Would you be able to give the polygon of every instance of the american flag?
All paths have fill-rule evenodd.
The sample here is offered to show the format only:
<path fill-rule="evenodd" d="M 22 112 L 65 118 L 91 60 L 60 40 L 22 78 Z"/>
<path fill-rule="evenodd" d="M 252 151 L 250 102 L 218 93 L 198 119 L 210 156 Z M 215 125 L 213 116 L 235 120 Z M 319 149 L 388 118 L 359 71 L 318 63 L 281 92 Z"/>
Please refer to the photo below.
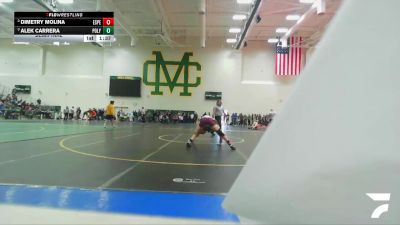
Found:
<path fill-rule="evenodd" d="M 278 43 L 276 47 L 276 53 L 275 74 L 278 75 L 297 75 L 299 74 L 302 67 L 302 54 L 303 56 L 302 48 L 298 46 L 300 46 L 302 41 L 302 37 L 292 37 L 288 39 L 288 43 L 287 47 L 282 47 L 281 43 Z"/>

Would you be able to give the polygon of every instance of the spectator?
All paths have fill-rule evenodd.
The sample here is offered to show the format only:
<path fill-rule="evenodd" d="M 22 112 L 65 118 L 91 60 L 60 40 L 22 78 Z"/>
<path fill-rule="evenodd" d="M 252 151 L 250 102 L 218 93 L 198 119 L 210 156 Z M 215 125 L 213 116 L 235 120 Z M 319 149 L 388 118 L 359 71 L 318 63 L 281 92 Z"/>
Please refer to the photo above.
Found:
<path fill-rule="evenodd" d="M 69 108 L 67 105 L 66 107 L 63 111 L 64 115 L 64 120 L 68 120 L 69 114 L 70 110 L 69 112 Z"/>
<path fill-rule="evenodd" d="M 197 123 L 198 117 L 198 115 L 195 111 L 194 116 L 194 118 L 193 123 Z"/>
<path fill-rule="evenodd" d="M 146 118 L 145 120 L 146 115 L 146 111 L 144 107 L 142 107 L 139 112 L 140 117 L 140 121 L 144 123 L 146 122 Z"/>
<path fill-rule="evenodd" d="M 1 100 L 0 103 L 0 115 L 3 115 L 4 116 L 6 108 L 5 103 L 4 105 L 4 100 Z"/>
<path fill-rule="evenodd" d="M 104 120 L 104 113 L 105 113 L 103 108 L 99 109 L 97 111 L 97 119 L 100 120 Z"/>
<path fill-rule="evenodd" d="M 97 115 L 98 117 L 97 111 L 94 107 L 91 111 L 91 120 L 97 120 Z"/>
<path fill-rule="evenodd" d="M 193 123 L 194 121 L 194 115 L 193 111 L 190 115 L 190 122 Z"/>
<path fill-rule="evenodd" d="M 273 118 L 275 115 L 276 114 L 274 110 L 272 109 L 270 109 L 270 111 L 268 115 L 268 121 L 266 122 L 271 123 L 273 119 Z"/>
<path fill-rule="evenodd" d="M 75 110 L 74 112 L 74 106 L 72 106 L 72 108 L 70 110 L 69 115 L 69 119 L 73 120 L 72 119 L 74 118 L 74 114 Z"/>
<path fill-rule="evenodd" d="M 79 120 L 82 118 L 80 117 L 81 115 L 81 111 L 80 107 L 77 107 L 76 114 L 76 119 Z"/>

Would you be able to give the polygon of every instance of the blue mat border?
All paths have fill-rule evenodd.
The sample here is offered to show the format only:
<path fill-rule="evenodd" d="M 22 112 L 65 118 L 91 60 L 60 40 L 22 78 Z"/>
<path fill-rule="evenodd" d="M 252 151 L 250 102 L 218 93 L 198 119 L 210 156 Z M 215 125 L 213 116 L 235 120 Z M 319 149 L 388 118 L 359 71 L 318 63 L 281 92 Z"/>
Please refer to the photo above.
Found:
<path fill-rule="evenodd" d="M 17 185 L 0 185 L 0 203 L 53 208 L 114 213 L 135 214 L 139 215 L 173 217 L 197 219 L 215 220 L 235 222 L 239 222 L 238 217 L 234 214 L 230 213 L 223 209 L 221 205 L 224 199 L 223 195 L 200 194 L 184 193 L 140 191 L 135 191 L 87 189 L 56 187 Z"/>

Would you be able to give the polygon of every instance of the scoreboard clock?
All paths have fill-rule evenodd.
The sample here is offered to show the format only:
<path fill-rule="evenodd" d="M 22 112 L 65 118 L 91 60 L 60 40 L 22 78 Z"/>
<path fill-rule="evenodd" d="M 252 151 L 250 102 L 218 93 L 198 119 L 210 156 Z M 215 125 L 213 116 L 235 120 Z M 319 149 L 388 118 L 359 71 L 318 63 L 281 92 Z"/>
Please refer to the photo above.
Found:
<path fill-rule="evenodd" d="M 110 96 L 114 96 L 133 97 L 141 97 L 141 77 L 121 76 L 110 76 L 110 80 L 109 93 Z"/>
<path fill-rule="evenodd" d="M 31 85 L 15 85 L 14 88 L 15 93 L 19 93 L 30 94 L 31 92 Z"/>
<path fill-rule="evenodd" d="M 222 99 L 222 92 L 211 92 L 207 91 L 206 93 L 205 91 L 205 99 L 208 100 L 217 100 Z"/>

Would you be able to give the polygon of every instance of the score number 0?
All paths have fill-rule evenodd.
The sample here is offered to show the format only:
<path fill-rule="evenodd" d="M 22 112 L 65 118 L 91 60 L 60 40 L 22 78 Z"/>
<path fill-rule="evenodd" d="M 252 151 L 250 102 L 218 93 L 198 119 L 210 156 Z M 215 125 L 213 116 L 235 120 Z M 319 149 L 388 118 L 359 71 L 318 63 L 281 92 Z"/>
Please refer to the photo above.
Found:
<path fill-rule="evenodd" d="M 114 26 L 114 18 L 103 18 L 103 26 Z"/>
<path fill-rule="evenodd" d="M 103 18 L 103 34 L 113 34 L 114 32 L 114 18 Z"/>

